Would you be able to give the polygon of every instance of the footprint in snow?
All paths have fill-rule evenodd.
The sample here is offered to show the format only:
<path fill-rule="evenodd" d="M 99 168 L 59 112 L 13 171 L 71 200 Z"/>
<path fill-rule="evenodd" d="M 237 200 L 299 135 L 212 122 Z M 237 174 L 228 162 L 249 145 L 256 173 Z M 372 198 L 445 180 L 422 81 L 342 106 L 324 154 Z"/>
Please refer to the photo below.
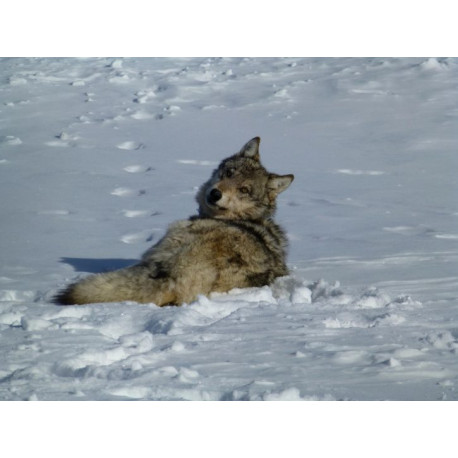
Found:
<path fill-rule="evenodd" d="M 149 215 L 150 213 L 149 211 L 145 210 L 123 210 L 123 213 L 125 217 L 129 218 L 144 217 Z"/>
<path fill-rule="evenodd" d="M 151 100 L 151 99 L 156 97 L 156 93 L 152 90 L 147 90 L 145 91 L 140 91 L 135 94 L 136 97 L 133 99 L 133 103 L 144 104 Z"/>
<path fill-rule="evenodd" d="M 72 147 L 76 146 L 76 142 L 80 137 L 66 133 L 67 132 L 61 132 L 61 133 L 55 136 L 55 140 L 52 140 L 45 143 L 47 146 L 58 147 Z"/>
<path fill-rule="evenodd" d="M 76 87 L 80 87 L 85 86 L 85 81 L 83 80 L 76 80 L 72 82 L 71 81 L 70 86 Z"/>
<path fill-rule="evenodd" d="M 14 136 L 8 135 L 6 136 L 1 136 L 0 139 L 0 144 L 3 145 L 14 146 L 22 144 L 22 142 L 20 138 Z"/>
<path fill-rule="evenodd" d="M 169 116 L 175 116 L 179 111 L 180 113 L 181 109 L 179 106 L 173 106 L 175 105 L 171 106 L 167 106 L 163 108 L 161 113 L 156 114 L 154 117 L 155 120 L 162 120 Z"/>
<path fill-rule="evenodd" d="M 31 101 L 26 99 L 24 100 L 12 101 L 8 102 L 4 102 L 4 105 L 8 107 L 13 107 L 17 105 L 22 105 L 31 103 L 29 102 Z"/>
<path fill-rule="evenodd" d="M 127 234 L 121 237 L 121 242 L 128 244 L 133 244 L 145 242 L 150 242 L 153 238 L 153 236 L 150 231 L 143 231 L 139 232 Z"/>
<path fill-rule="evenodd" d="M 20 76 L 12 75 L 14 76 L 9 77 L 8 82 L 11 86 L 19 86 L 23 85 L 28 84 L 28 80 Z"/>
<path fill-rule="evenodd" d="M 146 194 L 146 190 L 141 190 L 137 191 L 133 189 L 125 187 L 120 187 L 113 189 L 110 194 L 115 196 L 124 197 L 130 197 L 135 195 L 140 196 L 144 195 Z"/>
<path fill-rule="evenodd" d="M 156 116 L 156 115 L 143 110 L 139 110 L 130 115 L 130 117 L 136 120 L 149 120 L 157 117 Z"/>
<path fill-rule="evenodd" d="M 129 173 L 143 173 L 148 172 L 154 170 L 153 167 L 148 166 L 136 165 L 125 166 L 124 171 L 125 171 Z"/>
<path fill-rule="evenodd" d="M 340 364 L 351 364 L 364 363 L 370 361 L 370 355 L 367 351 L 363 350 L 347 350 L 341 351 L 336 352 L 333 356 L 333 361 Z"/>
<path fill-rule="evenodd" d="M 438 234 L 434 235 L 435 234 L 435 230 L 429 227 L 422 225 L 416 226 L 397 226 L 383 227 L 384 231 L 400 235 L 407 236 L 429 236 L 433 235 L 438 238 Z"/>
<path fill-rule="evenodd" d="M 118 144 L 115 146 L 119 149 L 126 150 L 138 150 L 144 148 L 144 146 L 142 143 L 138 143 L 134 141 L 126 141 Z"/>
<path fill-rule="evenodd" d="M 70 215 L 71 212 L 69 210 L 61 209 L 57 209 L 55 210 L 47 210 L 39 211 L 38 213 L 39 215 L 50 216 L 66 216 Z"/>
<path fill-rule="evenodd" d="M 128 387 L 126 386 L 124 387 L 108 390 L 107 393 L 111 395 L 123 398 L 134 399 L 139 399 L 143 400 L 148 398 L 151 394 L 151 389 L 148 387 L 138 387 L 132 386 Z M 131 370 L 135 370 L 134 366 Z"/>
<path fill-rule="evenodd" d="M 458 234 L 452 234 L 440 233 L 442 234 L 437 234 L 436 233 L 435 238 L 447 240 L 458 240 Z"/>
<path fill-rule="evenodd" d="M 203 160 L 183 159 L 179 159 L 175 161 L 180 164 L 187 165 L 205 166 L 209 166 L 214 167 L 212 166 L 218 165 L 218 163 L 214 161 Z"/>
<path fill-rule="evenodd" d="M 385 174 L 385 172 L 377 170 L 366 170 L 346 169 L 339 169 L 335 171 L 335 173 L 340 174 L 346 175 L 361 176 L 361 175 L 368 176 L 380 176 Z"/>
<path fill-rule="evenodd" d="M 119 188 L 115 188 L 111 193 L 111 195 L 122 197 L 126 197 L 131 196 L 135 194 L 135 192 L 133 189 L 124 187 L 117 187 Z"/>

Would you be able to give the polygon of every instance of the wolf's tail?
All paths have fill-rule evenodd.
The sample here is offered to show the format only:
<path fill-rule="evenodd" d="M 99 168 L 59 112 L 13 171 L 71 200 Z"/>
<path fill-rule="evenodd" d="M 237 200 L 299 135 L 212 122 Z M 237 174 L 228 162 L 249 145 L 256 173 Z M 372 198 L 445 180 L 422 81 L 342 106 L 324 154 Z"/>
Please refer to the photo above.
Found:
<path fill-rule="evenodd" d="M 76 283 L 70 285 L 55 296 L 54 302 L 61 305 L 79 305 L 92 303 L 111 302 L 133 301 L 143 303 L 148 303 L 152 302 L 160 306 L 174 303 L 175 299 L 171 280 L 167 278 L 156 279 L 152 277 L 149 271 L 145 266 L 140 265 L 136 265 L 127 268 L 100 274 L 92 275 Z"/>

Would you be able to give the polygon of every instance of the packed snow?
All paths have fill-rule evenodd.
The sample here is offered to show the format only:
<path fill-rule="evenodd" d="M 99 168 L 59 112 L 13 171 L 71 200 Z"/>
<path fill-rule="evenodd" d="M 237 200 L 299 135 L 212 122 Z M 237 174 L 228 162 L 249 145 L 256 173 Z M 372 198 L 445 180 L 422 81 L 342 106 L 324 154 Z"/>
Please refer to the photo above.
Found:
<path fill-rule="evenodd" d="M 454 400 L 458 399 L 458 186 L 457 182 L 458 60 L 450 58 L 58 58 L 0 58 L 0 400 Z M 146 249 L 160 239 L 169 223 L 196 213 L 194 194 L 220 160 L 237 151 L 249 138 L 261 136 L 261 159 L 268 170 L 281 174 L 295 173 L 295 183 L 279 198 L 277 220 L 288 232 L 290 274 L 269 286 L 211 295 L 180 307 L 158 307 L 153 304 L 122 303 L 61 307 L 50 302 L 59 289 L 85 275 L 124 267 L 135 262 Z"/>

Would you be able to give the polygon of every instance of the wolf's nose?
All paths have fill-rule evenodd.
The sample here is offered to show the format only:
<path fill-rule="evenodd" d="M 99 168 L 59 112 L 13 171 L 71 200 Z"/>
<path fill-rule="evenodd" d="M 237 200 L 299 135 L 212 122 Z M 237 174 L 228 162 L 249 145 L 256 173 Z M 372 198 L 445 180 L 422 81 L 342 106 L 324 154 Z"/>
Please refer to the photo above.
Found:
<path fill-rule="evenodd" d="M 222 198 L 222 194 L 220 190 L 215 188 L 211 190 L 208 197 L 209 202 L 213 204 L 220 200 Z"/>

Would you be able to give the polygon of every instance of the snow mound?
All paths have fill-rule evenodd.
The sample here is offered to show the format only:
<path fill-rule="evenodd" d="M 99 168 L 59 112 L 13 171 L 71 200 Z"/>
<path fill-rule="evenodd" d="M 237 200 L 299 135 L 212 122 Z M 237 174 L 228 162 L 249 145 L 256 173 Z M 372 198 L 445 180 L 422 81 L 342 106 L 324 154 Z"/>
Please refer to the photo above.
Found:
<path fill-rule="evenodd" d="M 28 399 L 32 390 L 37 399 L 128 399 L 179 400 L 266 400 L 287 401 L 340 399 L 332 388 L 333 372 L 341 366 L 378 373 L 402 368 L 405 360 L 420 359 L 421 350 L 400 351 L 398 344 L 380 351 L 345 342 L 345 330 L 364 330 L 360 338 L 368 339 L 367 330 L 384 327 L 391 330 L 405 321 L 422 305 L 405 296 L 392 298 L 386 293 L 373 288 L 359 292 L 345 291 L 338 282 L 330 283 L 323 280 L 311 282 L 296 276 L 281 277 L 270 287 L 235 289 L 227 293 L 214 293 L 210 297 L 200 296 L 195 302 L 178 307 L 171 306 L 159 308 L 153 304 L 119 303 L 49 308 L 39 303 L 34 306 L 23 301 L 21 308 L 16 301 L 3 301 L 0 313 L 0 329 L 11 337 L 12 351 L 4 360 L 0 393 L 1 399 Z M 421 342 L 438 349 L 455 349 L 455 342 L 450 335 L 427 335 Z M 314 380 L 308 372 L 318 365 L 328 366 L 328 382 Z M 30 354 L 26 361 L 22 357 L 25 350 Z M 267 366 L 276 368 L 273 372 L 265 372 Z"/>

